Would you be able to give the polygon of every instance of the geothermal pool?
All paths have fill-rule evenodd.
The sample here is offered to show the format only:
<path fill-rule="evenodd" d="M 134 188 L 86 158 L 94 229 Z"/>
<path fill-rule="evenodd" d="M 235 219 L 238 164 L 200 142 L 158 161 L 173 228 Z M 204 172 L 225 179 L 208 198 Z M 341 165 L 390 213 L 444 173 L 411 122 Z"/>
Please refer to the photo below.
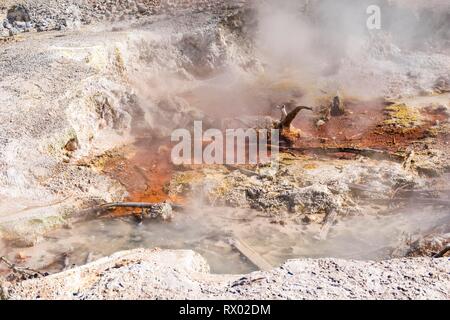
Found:
<path fill-rule="evenodd" d="M 212 273 L 227 274 L 241 274 L 259 269 L 230 244 L 229 238 L 239 237 L 272 266 L 277 266 L 289 259 L 331 257 L 362 260 L 379 260 L 389 258 L 395 249 L 400 246 L 410 235 L 423 234 L 441 225 L 450 218 L 450 212 L 445 210 L 439 211 L 417 210 L 410 208 L 398 213 L 386 216 L 360 216 L 341 219 L 331 230 L 327 239 L 321 241 L 314 238 L 318 230 L 311 226 L 292 223 L 283 224 L 275 223 L 274 218 L 268 218 L 253 210 L 226 208 L 196 207 L 177 213 L 172 221 L 146 220 L 140 224 L 133 218 L 103 218 L 74 224 L 71 228 L 60 229 L 47 234 L 42 242 L 31 248 L 20 248 L 4 244 L 0 249 L 0 255 L 4 255 L 11 259 L 22 259 L 26 265 L 52 273 L 91 261 L 118 251 L 137 248 L 192 249 L 204 256 L 210 265 Z"/>

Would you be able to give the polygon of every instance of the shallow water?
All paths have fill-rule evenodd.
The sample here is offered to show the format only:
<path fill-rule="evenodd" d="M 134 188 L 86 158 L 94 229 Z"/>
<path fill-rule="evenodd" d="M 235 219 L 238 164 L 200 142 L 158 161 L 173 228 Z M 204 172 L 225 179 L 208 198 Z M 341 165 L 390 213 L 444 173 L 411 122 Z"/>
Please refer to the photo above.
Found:
<path fill-rule="evenodd" d="M 107 219 L 99 219 L 76 224 L 70 229 L 61 229 L 47 234 L 45 240 L 32 248 L 14 248 L 0 245 L 0 254 L 5 254 L 11 259 L 15 259 L 18 253 L 24 258 L 24 264 L 52 272 L 61 270 L 66 255 L 70 264 L 83 265 L 89 256 L 94 259 L 122 250 L 137 248 L 190 249 L 197 251 L 207 259 L 213 273 L 246 273 L 257 269 L 229 244 L 229 238 L 236 236 L 243 240 L 270 263 L 275 267 L 288 259 L 304 257 L 314 258 L 327 257 L 368 260 L 388 259 L 390 253 L 407 235 L 424 233 L 450 220 L 450 212 L 446 211 L 406 210 L 402 213 L 388 216 L 366 216 L 347 218 L 341 221 L 332 228 L 327 240 L 321 241 L 313 239 L 319 229 L 289 222 L 284 226 L 273 222 L 272 218 L 262 217 L 257 211 L 225 208 L 196 208 L 177 214 L 171 222 L 164 222 L 157 220 L 149 220 L 139 225 L 133 218 Z"/>

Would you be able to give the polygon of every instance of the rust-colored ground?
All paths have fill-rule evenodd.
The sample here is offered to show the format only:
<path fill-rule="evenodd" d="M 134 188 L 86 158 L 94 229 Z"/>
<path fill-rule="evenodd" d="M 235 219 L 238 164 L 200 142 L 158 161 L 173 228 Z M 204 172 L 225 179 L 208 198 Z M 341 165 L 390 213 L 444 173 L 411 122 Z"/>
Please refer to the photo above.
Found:
<path fill-rule="evenodd" d="M 436 112 L 429 109 L 425 109 L 419 113 L 423 122 L 420 126 L 411 128 L 403 128 L 385 124 L 384 122 L 388 117 L 385 110 L 387 104 L 381 100 L 375 100 L 367 102 L 351 101 L 346 103 L 346 114 L 338 117 L 332 117 L 322 126 L 316 127 L 315 122 L 310 118 L 301 116 L 295 120 L 293 125 L 304 133 L 304 137 L 296 141 L 295 145 L 303 147 L 342 147 L 371 148 L 395 152 L 403 150 L 414 141 L 420 140 L 426 137 L 429 133 L 429 129 L 436 124 L 436 120 L 443 121 L 447 119 L 445 113 Z M 442 134 L 437 138 L 445 139 Z"/>
<path fill-rule="evenodd" d="M 124 201 L 157 203 L 168 200 L 179 203 L 182 199 L 174 199 L 170 197 L 165 190 L 165 186 L 170 180 L 172 175 L 173 169 L 170 159 L 170 149 L 152 141 L 151 139 L 141 138 L 136 140 L 135 144 L 128 150 L 124 156 L 110 158 L 104 165 L 103 171 L 111 177 L 119 182 L 125 187 L 129 194 Z M 118 208 L 114 210 L 114 214 L 119 216 L 133 213 L 128 209 Z"/>
<path fill-rule="evenodd" d="M 437 121 L 444 121 L 448 117 L 444 114 L 427 109 L 421 111 L 422 125 L 411 128 L 397 128 L 384 123 L 388 117 L 385 111 L 386 105 L 381 99 L 368 102 L 350 101 L 346 102 L 346 114 L 339 117 L 332 117 L 322 127 L 316 127 L 317 114 L 300 114 L 293 124 L 302 131 L 303 135 L 295 141 L 295 146 L 304 147 L 346 147 L 379 149 L 394 152 L 403 150 L 414 141 L 418 141 L 429 135 L 429 130 Z M 183 202 L 183 199 L 174 199 L 167 194 L 166 186 L 169 182 L 174 171 L 170 158 L 170 143 L 158 142 L 148 138 L 143 137 L 137 139 L 135 144 L 122 156 L 108 158 L 103 167 L 104 172 L 121 183 L 130 194 L 124 201 L 156 203 L 167 200 L 177 203 Z M 125 209 L 118 209 L 114 211 L 114 215 L 125 215 L 133 212 Z M 441 133 L 436 137 L 436 143 L 448 140 L 448 136 Z M 340 158 L 353 158 L 354 155 L 340 153 L 333 156 Z"/>

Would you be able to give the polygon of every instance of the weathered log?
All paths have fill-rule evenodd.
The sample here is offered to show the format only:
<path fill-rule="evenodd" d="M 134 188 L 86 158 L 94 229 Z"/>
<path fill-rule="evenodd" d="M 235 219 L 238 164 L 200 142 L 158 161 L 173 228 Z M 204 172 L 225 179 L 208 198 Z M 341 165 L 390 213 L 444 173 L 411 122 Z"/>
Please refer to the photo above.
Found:
<path fill-rule="evenodd" d="M 111 203 L 107 203 L 103 204 L 98 207 L 100 209 L 105 209 L 124 208 L 132 208 L 149 209 L 154 208 L 155 205 L 158 205 L 158 203 L 136 202 L 115 202 Z M 167 202 L 172 208 L 176 210 L 180 210 L 184 209 L 184 206 L 179 204 L 175 204 L 170 202 Z"/>
<path fill-rule="evenodd" d="M 377 149 L 365 148 L 341 147 L 280 147 L 280 151 L 286 150 L 290 151 L 305 152 L 311 152 L 319 154 L 342 153 L 349 153 L 356 154 L 368 157 L 376 158 L 381 159 L 386 159 L 400 162 L 404 160 L 404 156 L 399 154 L 393 153 L 386 151 Z"/>
<path fill-rule="evenodd" d="M 327 239 L 330 230 L 337 218 L 338 214 L 339 213 L 335 210 L 331 210 L 327 215 L 325 219 L 324 223 L 318 235 L 314 236 L 316 240 L 323 241 Z"/>
<path fill-rule="evenodd" d="M 123 208 L 136 208 L 147 209 L 152 208 L 155 204 L 156 203 L 136 202 L 112 202 L 114 203 L 109 203 L 103 204 L 98 207 L 106 209 Z"/>
<path fill-rule="evenodd" d="M 111 210 L 117 208 L 136 208 L 144 210 L 147 209 L 149 210 L 155 208 L 159 203 L 133 202 L 114 202 L 110 203 L 107 203 L 78 211 L 70 217 L 72 223 L 76 223 L 84 221 L 90 220 L 107 217 L 105 214 L 106 211 Z M 167 202 L 171 207 L 174 211 L 180 211 L 184 210 L 184 206 L 179 204 L 175 204 L 171 202 Z"/>
<path fill-rule="evenodd" d="M 433 258 L 439 258 L 443 257 L 446 253 L 450 251 L 450 244 L 447 244 L 442 250 L 434 255 Z"/>
<path fill-rule="evenodd" d="M 260 255 L 241 239 L 235 237 L 229 239 L 229 243 L 244 256 L 253 264 L 261 270 L 264 271 L 268 271 L 272 269 L 273 267 Z"/>

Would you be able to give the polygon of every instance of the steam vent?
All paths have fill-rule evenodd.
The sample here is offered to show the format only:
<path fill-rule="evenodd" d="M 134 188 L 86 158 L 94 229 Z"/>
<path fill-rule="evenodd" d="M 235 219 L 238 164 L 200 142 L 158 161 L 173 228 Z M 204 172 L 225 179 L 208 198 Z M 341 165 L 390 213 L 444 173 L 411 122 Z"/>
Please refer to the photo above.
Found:
<path fill-rule="evenodd" d="M 450 2 L 446 0 L 219 0 L 0 0 L 0 300 L 68 299 L 293 300 L 450 299 Z M 201 315 L 204 310 L 173 307 L 169 312 Z"/>

